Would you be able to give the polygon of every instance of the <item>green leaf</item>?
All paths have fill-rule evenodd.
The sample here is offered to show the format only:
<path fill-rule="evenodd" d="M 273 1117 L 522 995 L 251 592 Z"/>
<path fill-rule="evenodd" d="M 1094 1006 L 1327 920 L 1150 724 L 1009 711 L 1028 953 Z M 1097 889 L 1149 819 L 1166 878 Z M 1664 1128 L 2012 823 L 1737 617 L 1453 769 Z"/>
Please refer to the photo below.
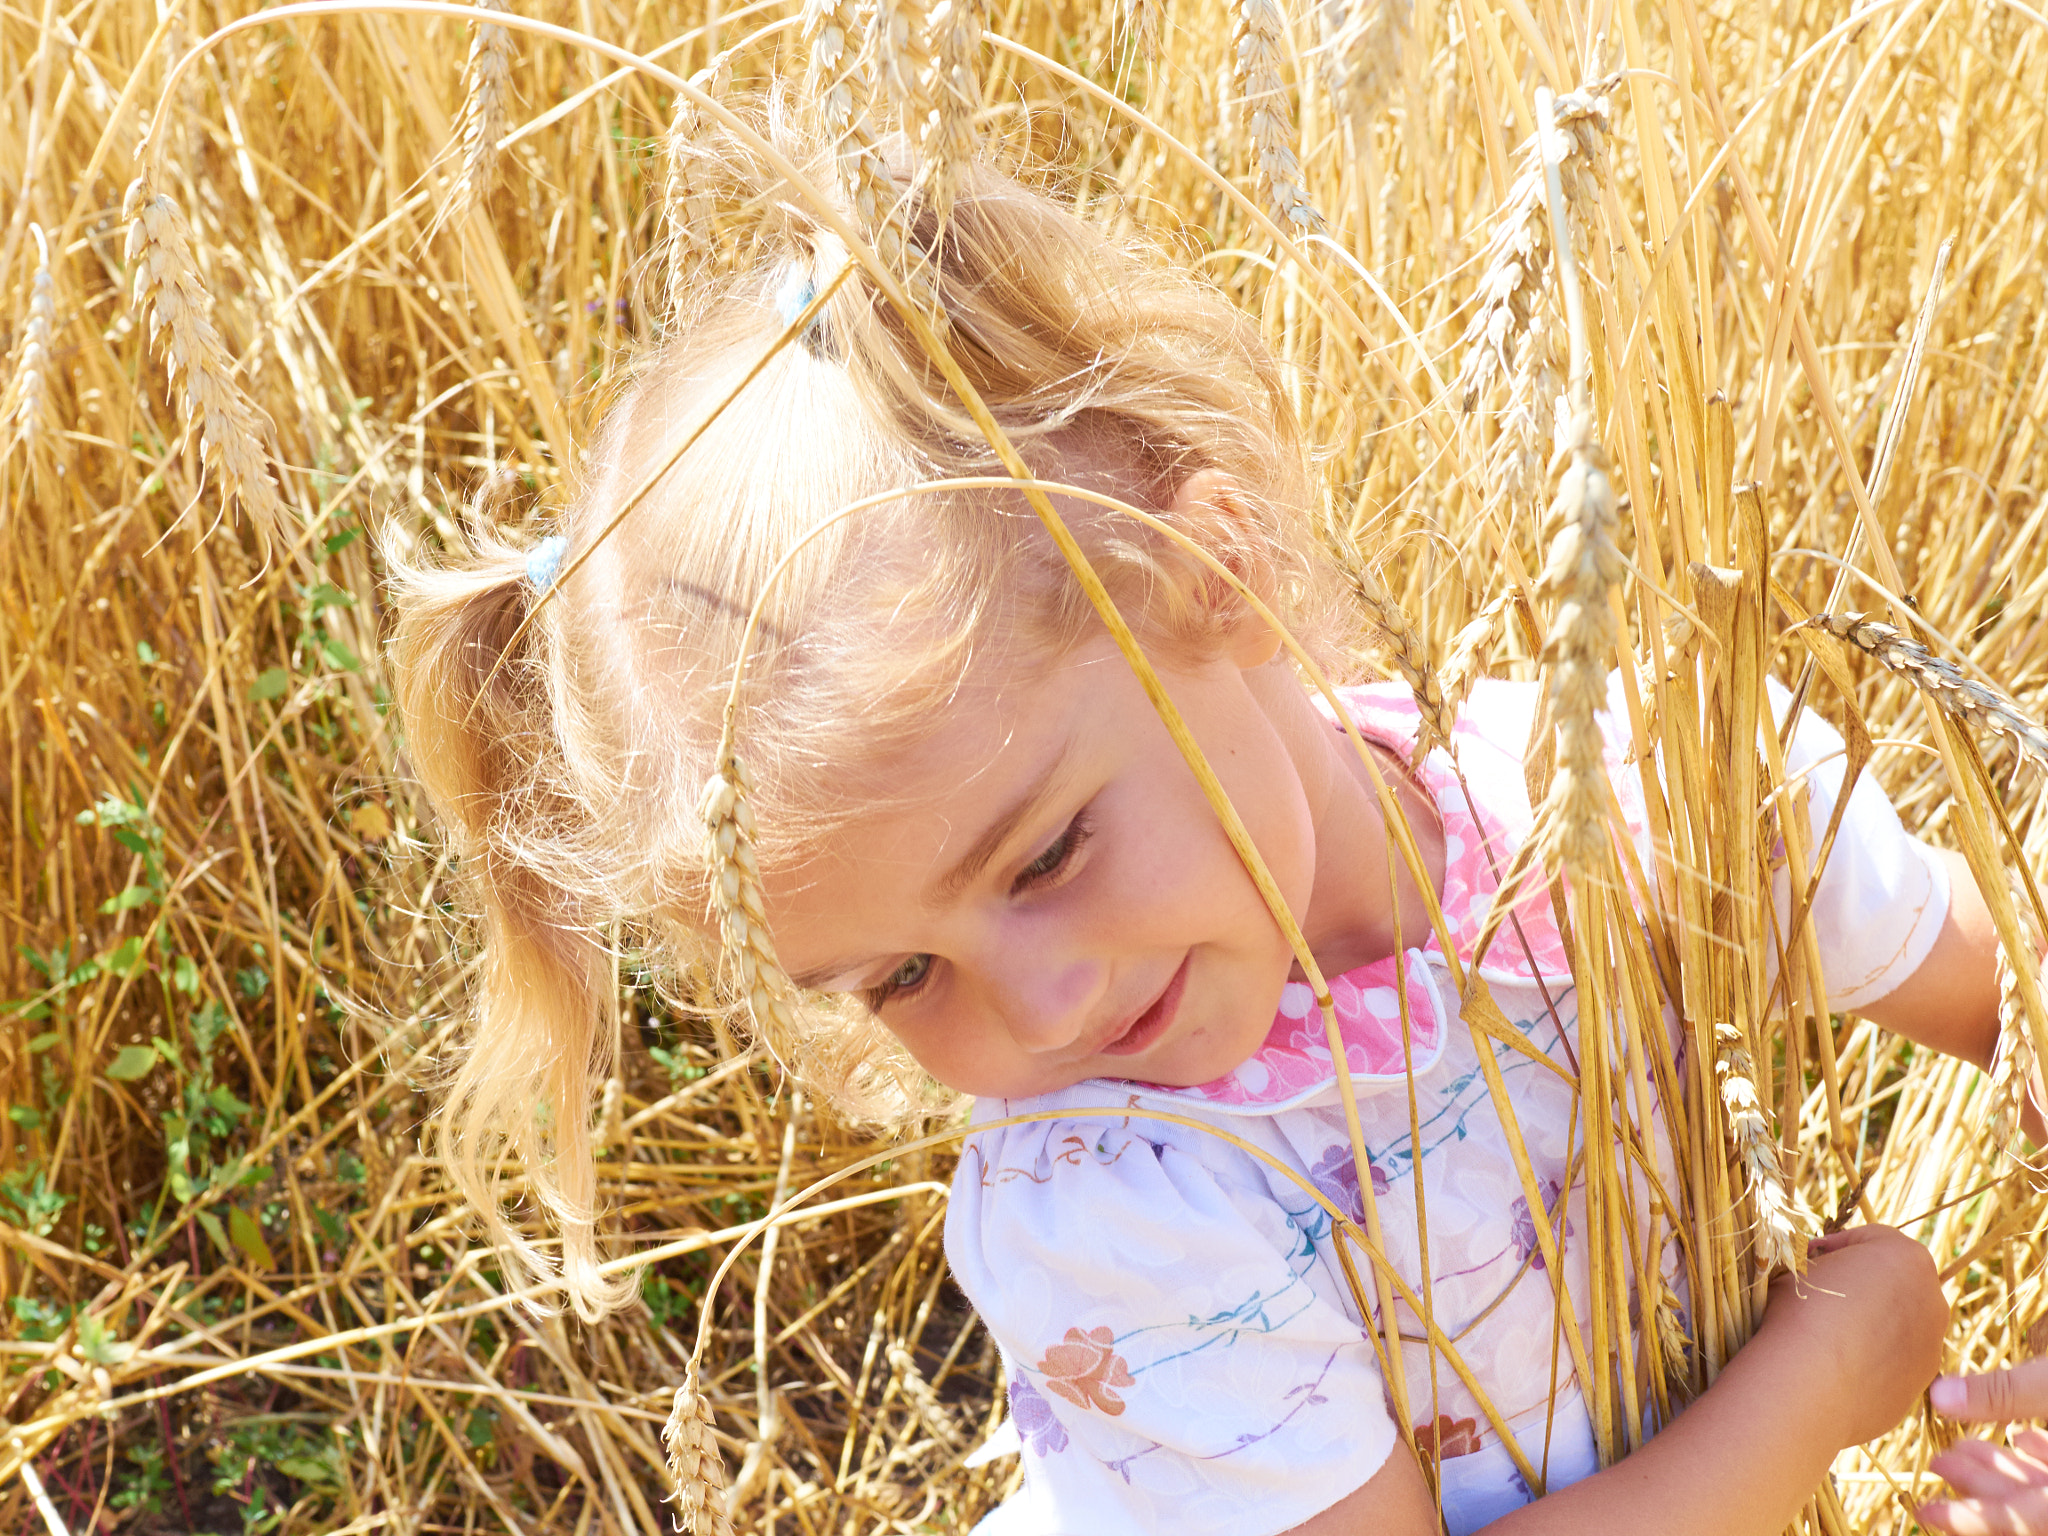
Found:
<path fill-rule="evenodd" d="M 57 1045 L 62 1039 L 61 1032 L 50 1031 L 35 1036 L 29 1043 L 29 1054 L 39 1054 Z"/>
<path fill-rule="evenodd" d="M 329 607 L 352 608 L 356 605 L 355 595 L 323 581 L 311 588 L 307 594 L 308 608 L 307 614 L 308 622 L 315 620 Z"/>
<path fill-rule="evenodd" d="M 109 898 L 101 904 L 99 909 L 102 914 L 112 915 L 132 910 L 155 900 L 155 893 L 147 887 L 131 885 L 116 896 Z"/>
<path fill-rule="evenodd" d="M 106 973 L 126 977 L 134 975 L 140 968 L 144 957 L 146 941 L 144 935 L 134 935 L 124 941 L 110 955 L 103 958 L 101 966 Z"/>
<path fill-rule="evenodd" d="M 290 690 L 291 683 L 290 671 L 282 667 L 272 667 L 261 672 L 248 688 L 248 696 L 252 701 L 262 702 L 278 699 Z"/>
<path fill-rule="evenodd" d="M 236 1251 L 217 1217 L 209 1210 L 200 1210 L 194 1213 L 201 1226 L 212 1240 L 222 1256 L 231 1259 L 236 1258 Z"/>
<path fill-rule="evenodd" d="M 196 995 L 199 986 L 200 974 L 196 963 L 189 955 L 179 955 L 173 965 L 172 983 L 175 989 L 188 995 Z"/>
<path fill-rule="evenodd" d="M 124 1362 L 134 1353 L 135 1345 L 117 1341 L 103 1319 L 96 1316 L 86 1315 L 78 1319 L 78 1349 L 87 1359 L 102 1366 L 113 1366 Z"/>
<path fill-rule="evenodd" d="M 280 1472 L 303 1483 L 322 1484 L 332 1484 L 338 1482 L 336 1470 L 326 1462 L 306 1455 L 291 1455 L 280 1458 L 273 1464 Z"/>
<path fill-rule="evenodd" d="M 491 1444 L 494 1440 L 495 1418 L 486 1408 L 478 1407 L 469 1414 L 465 1427 L 465 1438 L 472 1447 L 480 1449 Z"/>
<path fill-rule="evenodd" d="M 106 1076 L 118 1081 L 133 1081 L 144 1077 L 156 1064 L 157 1054 L 153 1047 L 142 1045 L 130 1045 L 122 1047 L 106 1070 Z"/>
<path fill-rule="evenodd" d="M 229 1229 L 234 1245 L 256 1270 L 266 1273 L 276 1269 L 276 1261 L 256 1221 L 242 1208 L 236 1206 L 229 1209 Z"/>
<path fill-rule="evenodd" d="M 355 672 L 361 670 L 362 662 L 349 647 L 330 636 L 320 640 L 320 647 L 330 664 L 343 671 Z"/>
<path fill-rule="evenodd" d="M 8 1117 L 14 1123 L 32 1130 L 40 1127 L 44 1121 L 40 1111 L 31 1106 L 18 1104 L 8 1107 Z"/>
<path fill-rule="evenodd" d="M 323 541 L 326 555 L 331 556 L 346 548 L 360 537 L 361 529 L 347 528 Z"/>

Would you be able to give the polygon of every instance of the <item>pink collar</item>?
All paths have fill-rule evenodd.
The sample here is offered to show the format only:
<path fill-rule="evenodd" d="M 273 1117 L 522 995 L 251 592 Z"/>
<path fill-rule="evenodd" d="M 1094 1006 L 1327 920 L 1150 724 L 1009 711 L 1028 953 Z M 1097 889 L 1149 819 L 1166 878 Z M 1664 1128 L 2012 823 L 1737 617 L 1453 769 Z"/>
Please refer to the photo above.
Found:
<path fill-rule="evenodd" d="M 1523 778 L 1522 750 L 1528 717 L 1507 695 L 1489 701 L 1484 695 L 1508 686 L 1481 684 L 1456 733 L 1463 783 L 1447 752 L 1437 748 L 1421 763 L 1418 776 L 1443 820 L 1446 872 L 1440 901 L 1446 926 L 1466 966 L 1503 872 L 1534 823 Z M 1443 953 L 1433 932 L 1424 945 L 1408 949 L 1405 969 L 1390 955 L 1332 979 L 1329 985 L 1352 1079 L 1362 1090 L 1406 1081 L 1408 1071 L 1431 1067 L 1441 1053 L 1451 1020 L 1428 959 Z M 1309 986 L 1295 981 L 1285 985 L 1272 1027 L 1262 1048 L 1227 1075 L 1189 1088 L 1131 1083 L 1148 1098 L 1193 1099 L 1221 1109 L 1267 1113 L 1323 1094 L 1336 1080 L 1326 1028 Z M 1529 880 L 1515 909 L 1516 923 L 1502 923 L 1479 966 L 1482 977 L 1514 981 L 1555 978 L 1569 985 L 1569 968 L 1541 877 Z M 1417 712 L 1411 696 L 1400 684 L 1343 689 L 1344 703 L 1364 737 L 1405 754 L 1415 739 Z M 1403 1030 L 1402 990 L 1407 996 L 1407 1031 Z"/>

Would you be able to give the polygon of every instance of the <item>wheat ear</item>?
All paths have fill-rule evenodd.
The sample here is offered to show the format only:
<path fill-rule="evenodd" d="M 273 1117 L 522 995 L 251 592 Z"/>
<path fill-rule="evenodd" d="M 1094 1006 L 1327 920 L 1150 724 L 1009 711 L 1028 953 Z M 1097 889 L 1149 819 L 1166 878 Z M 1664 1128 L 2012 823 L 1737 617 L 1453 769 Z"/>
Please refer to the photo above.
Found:
<path fill-rule="evenodd" d="M 482 204 L 496 184 L 500 146 L 508 125 L 511 69 L 514 45 L 511 30 L 481 17 L 471 24 L 470 46 L 464 71 L 465 97 L 459 123 L 462 160 L 455 205 L 464 212 Z M 480 12 L 503 13 L 510 9 L 505 0 L 473 0 Z"/>
<path fill-rule="evenodd" d="M 663 208 L 667 252 L 665 266 L 665 306 L 668 326 L 673 332 L 687 312 L 691 292 L 704 273 L 714 264 L 716 197 L 697 143 L 705 130 L 704 115 L 689 92 L 677 92 L 666 142 L 666 173 Z M 723 97 L 731 82 L 730 51 L 718 55 L 688 83 L 713 98 Z"/>
<path fill-rule="evenodd" d="M 719 924 L 726 954 L 762 1042 L 777 1054 L 794 1038 L 796 1024 L 792 986 L 781 967 L 766 920 L 760 872 L 755 850 L 755 825 L 750 803 L 751 781 L 742 762 L 727 748 L 705 789 L 702 804 L 711 874 L 711 908 Z"/>
<path fill-rule="evenodd" d="M 982 0 L 939 0 L 930 12 L 932 75 L 928 92 L 932 104 L 921 138 L 922 169 L 937 218 L 942 226 L 949 213 L 962 176 L 975 151 L 976 117 L 983 103 L 978 68 L 983 32 Z"/>
<path fill-rule="evenodd" d="M 687 1536 L 733 1536 L 734 1527 L 725 1507 L 726 1469 L 715 1437 L 710 1407 L 700 1388 L 697 1366 L 692 1360 L 682 1385 L 676 1389 L 670 1415 L 662 1434 L 677 1507 L 677 1524 Z"/>
<path fill-rule="evenodd" d="M 881 89 L 896 115 L 899 126 L 913 144 L 920 143 L 932 105 L 930 93 L 933 75 L 931 23 L 928 0 L 876 0 L 870 18 L 870 43 Z"/>
<path fill-rule="evenodd" d="M 1755 1065 L 1739 1030 L 1728 1023 L 1715 1025 L 1716 1071 L 1732 1144 L 1744 1171 L 1757 1222 L 1757 1249 L 1765 1271 L 1803 1270 L 1806 1222 L 1788 1190 L 1776 1142 L 1773 1138 L 1755 1085 Z"/>
<path fill-rule="evenodd" d="M 2007 739 L 2026 763 L 2048 770 L 2048 732 L 2027 716 L 2010 697 L 1990 686 L 1965 677 L 1956 665 L 1932 655 L 1925 646 L 1892 626 L 1853 612 L 1840 615 L 1818 614 L 1805 621 L 1869 655 L 1890 670 L 1906 677 L 1953 719 Z"/>
<path fill-rule="evenodd" d="M 202 469 L 211 469 L 253 524 L 266 548 L 283 527 L 286 513 L 261 445 L 264 418 L 240 386 L 230 357 L 209 314 L 208 301 L 198 278 L 189 228 L 173 203 L 154 188 L 147 170 L 127 188 L 122 212 L 130 224 L 126 249 L 137 305 L 147 310 L 150 343 L 161 341 L 172 383 L 181 386 L 186 419 L 199 434 Z"/>
<path fill-rule="evenodd" d="M 1151 63 L 1156 60 L 1165 29 L 1165 0 L 1117 0 L 1114 18 L 1116 38 L 1127 60 L 1133 63 Z"/>
<path fill-rule="evenodd" d="M 1506 615 L 1513 593 L 1502 593 L 1491 599 L 1474 619 L 1461 628 L 1453 638 L 1444 664 L 1439 673 L 1443 709 L 1450 720 L 1455 720 L 1478 678 L 1486 671 L 1493 649 L 1504 632 Z"/>
<path fill-rule="evenodd" d="M 919 1369 L 910 1350 L 899 1341 L 892 1341 L 888 1346 L 886 1355 L 896 1379 L 924 1427 L 941 1443 L 957 1450 L 965 1441 L 961 1429 L 944 1407 L 935 1390 Z"/>
<path fill-rule="evenodd" d="M 1458 345 L 1465 356 L 1455 385 L 1464 410 L 1472 410 L 1498 377 L 1514 375 L 1522 346 L 1545 299 L 1554 242 L 1546 207 L 1547 177 L 1538 138 L 1533 137 L 1518 150 L 1520 165 L 1501 219 L 1489 243 L 1486 263 L 1479 285 L 1479 304 Z M 1608 127 L 1607 81 L 1554 99 L 1554 121 L 1562 151 L 1557 168 L 1573 241 L 1582 242 L 1597 203 Z"/>
<path fill-rule="evenodd" d="M 2039 1065 L 2016 969 L 2003 944 L 1997 955 L 1997 974 L 1999 983 L 1998 1040 L 1992 1074 L 1992 1134 L 1997 1146 L 2010 1147 L 2016 1139 L 2027 1092 Z M 2009 876 L 2014 907 L 2019 919 L 2021 932 L 2032 956 L 2041 955 L 2043 938 L 2026 882 L 2013 872 Z M 2038 973 L 2041 962 L 2033 960 Z"/>
<path fill-rule="evenodd" d="M 1555 531 L 1538 589 L 1554 599 L 1555 607 L 1543 654 L 1550 669 L 1549 719 L 1557 734 L 1557 770 L 1543 808 L 1546 848 L 1570 864 L 1590 862 L 1604 846 L 1607 797 L 1604 736 L 1596 717 L 1605 704 L 1609 662 L 1618 640 L 1618 626 L 1609 593 L 1625 571 L 1615 539 L 1617 504 L 1608 457 L 1594 434 L 1591 412 L 1582 412 L 1566 427 L 1564 453 L 1569 459 L 1549 515 Z"/>
<path fill-rule="evenodd" d="M 1418 762 L 1433 746 L 1450 744 L 1455 715 L 1450 709 L 1422 638 L 1409 619 L 1401 603 L 1368 567 L 1351 561 L 1349 572 L 1356 595 L 1385 641 L 1388 658 L 1410 688 L 1420 713 L 1420 728 L 1414 755 Z"/>
<path fill-rule="evenodd" d="M 42 441 L 48 414 L 48 372 L 55 327 L 54 285 L 47 239 L 39 223 L 28 226 L 38 252 L 38 261 L 31 280 L 28 312 L 11 391 L 12 409 L 16 438 L 34 451 Z"/>
<path fill-rule="evenodd" d="M 1269 215 L 1288 233 L 1319 232 L 1325 228 L 1323 218 L 1310 202 L 1294 142 L 1293 124 L 1282 69 L 1285 52 L 1284 19 L 1276 0 L 1232 0 L 1233 29 L 1232 50 L 1235 89 L 1257 172 L 1258 189 Z"/>
<path fill-rule="evenodd" d="M 878 152 L 869 118 L 871 95 L 866 65 L 853 40 L 860 35 L 861 19 L 856 0 L 806 0 L 801 29 L 810 50 L 808 88 L 819 109 L 827 136 L 834 148 L 839 181 L 859 226 L 891 271 L 904 271 L 907 246 L 893 182 Z"/>

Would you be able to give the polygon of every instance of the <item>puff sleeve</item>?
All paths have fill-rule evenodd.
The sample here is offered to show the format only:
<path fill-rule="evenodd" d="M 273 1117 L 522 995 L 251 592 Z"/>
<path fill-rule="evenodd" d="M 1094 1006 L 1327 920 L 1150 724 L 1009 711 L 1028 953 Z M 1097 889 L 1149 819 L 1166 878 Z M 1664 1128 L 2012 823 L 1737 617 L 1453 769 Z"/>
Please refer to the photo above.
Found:
<path fill-rule="evenodd" d="M 1934 850 L 1907 833 L 1881 785 L 1866 771 L 1851 791 L 1836 840 L 1813 897 L 1812 917 L 1831 1009 L 1853 1010 L 1883 997 L 1913 974 L 1931 951 L 1947 914 L 1950 892 L 1947 870 Z M 1812 850 L 1817 851 L 1840 797 L 1847 767 L 1843 738 L 1809 708 L 1802 715 L 1786 757 L 1793 774 L 1806 770 Z M 1790 693 L 1773 681 L 1769 691 L 1775 717 L 1782 724 L 1790 705 Z M 1773 881 L 1779 911 L 1790 915 L 1789 880 L 1781 871 Z"/>
<path fill-rule="evenodd" d="M 1329 1223 L 1319 1205 L 1224 1141 L 1142 1119 L 1075 1119 L 1000 1128 L 969 1140 L 956 1178 L 945 1238 L 954 1273 L 1001 1347 L 1009 1374 L 1012 1415 L 1025 1460 L 1026 1490 L 1005 1509 L 1002 1528 L 1049 1534 L 1171 1530 L 1177 1536 L 1255 1536 L 1287 1530 L 1334 1504 L 1377 1473 L 1397 1441 L 1372 1342 L 1332 1284 Z"/>

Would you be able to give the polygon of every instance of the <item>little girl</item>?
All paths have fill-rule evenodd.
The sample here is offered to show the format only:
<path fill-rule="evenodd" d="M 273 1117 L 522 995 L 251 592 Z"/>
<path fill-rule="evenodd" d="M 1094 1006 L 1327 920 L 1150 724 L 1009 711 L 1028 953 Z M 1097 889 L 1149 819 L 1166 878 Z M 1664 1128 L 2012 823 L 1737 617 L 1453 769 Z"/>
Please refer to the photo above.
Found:
<path fill-rule="evenodd" d="M 1142 522 L 1077 495 L 1055 500 L 1240 813 L 1335 996 L 1371 1164 L 1363 1187 L 1311 989 L 1173 741 L 1036 516 L 1014 491 L 915 485 L 1002 473 L 976 427 L 903 324 L 771 171 L 735 147 L 721 171 L 764 213 L 753 264 L 709 282 L 675 341 L 648 354 L 613 406 L 555 535 L 529 549 L 481 532 L 468 555 L 399 569 L 396 653 L 410 751 L 459 855 L 485 930 L 476 1036 L 445 1121 L 453 1163 L 496 1221 L 482 1162 L 508 1140 L 561 1227 L 563 1278 L 588 1312 L 621 1299 L 595 1273 L 587 1115 L 614 968 L 603 937 L 624 921 L 676 966 L 715 952 L 701 807 L 750 611 L 760 615 L 736 699 L 769 928 L 788 974 L 820 1000 L 772 1050 L 849 1112 L 904 1117 L 933 1106 L 932 1082 L 977 1099 L 947 1226 L 954 1271 L 1002 1348 L 1025 1483 L 989 1528 L 1033 1532 L 1431 1532 L 1439 1519 L 1417 1454 L 1439 1465 L 1448 1528 L 1778 1532 L 1842 1448 L 1891 1427 L 1933 1376 L 1946 1311 L 1926 1252 L 1887 1228 L 1817 1242 L 1808 1276 L 1776 1285 L 1761 1329 L 1705 1394 L 1634 1456 L 1603 1472 L 1561 1327 L 1590 1294 L 1571 1073 L 1578 1025 L 1564 949 L 1540 886 L 1479 968 L 1531 1050 L 1508 1050 L 1463 1020 L 1420 884 L 1389 878 L 1388 836 L 1369 771 L 1236 590 Z M 911 216 L 954 358 L 1036 474 L 1148 509 L 1219 561 L 1313 648 L 1336 654 L 1344 620 L 1303 513 L 1315 492 L 1281 375 L 1245 319 L 1197 280 L 1105 237 L 1038 193 L 979 172 L 945 222 Z M 1996 994 L 1975 887 L 1909 838 L 1868 780 L 1853 793 L 1815 909 L 1831 999 L 1958 1053 L 1988 1058 Z M 1455 742 L 1470 800 L 1441 749 L 1409 771 L 1417 717 L 1405 693 L 1369 686 L 1344 697 L 1401 804 L 1462 961 L 1531 817 L 1519 753 L 1531 734 L 1532 690 L 1496 683 L 1477 689 Z M 1399 1305 L 1400 1393 L 1345 1277 L 1331 1218 L 1303 1182 L 1358 1220 L 1374 1202 L 1390 1262 L 1470 1371 L 1475 1395 Z M 1506 1080 L 1555 1236 L 1551 1265 L 1478 1064 L 1489 1050 Z M 1823 827 L 1841 776 L 1824 726 L 1794 741 Z M 825 186 L 833 161 L 780 128 L 786 150 Z M 761 360 L 809 312 L 799 339 Z"/>

